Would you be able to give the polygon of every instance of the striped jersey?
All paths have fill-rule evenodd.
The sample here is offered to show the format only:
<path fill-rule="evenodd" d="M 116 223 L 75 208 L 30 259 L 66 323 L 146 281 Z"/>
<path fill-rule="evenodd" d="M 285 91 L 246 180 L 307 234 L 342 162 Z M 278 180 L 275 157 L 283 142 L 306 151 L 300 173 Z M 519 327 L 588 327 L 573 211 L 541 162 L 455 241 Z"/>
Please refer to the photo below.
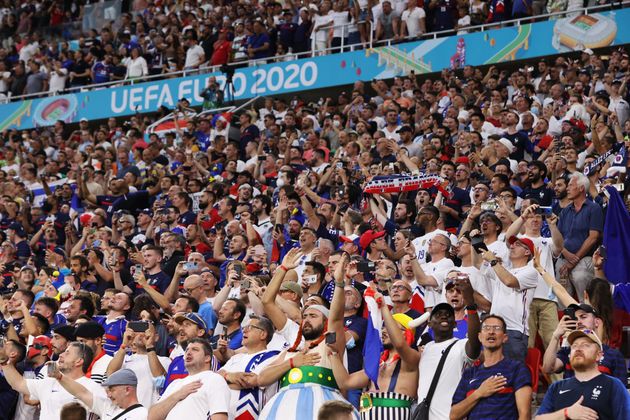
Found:
<path fill-rule="evenodd" d="M 111 320 L 109 320 L 104 316 L 100 317 L 94 317 L 95 321 L 102 325 L 105 330 L 105 339 L 103 343 L 103 349 L 105 350 L 106 354 L 113 357 L 115 353 L 120 347 L 122 343 L 124 332 L 127 325 L 127 321 L 124 316 L 121 316 Z"/>

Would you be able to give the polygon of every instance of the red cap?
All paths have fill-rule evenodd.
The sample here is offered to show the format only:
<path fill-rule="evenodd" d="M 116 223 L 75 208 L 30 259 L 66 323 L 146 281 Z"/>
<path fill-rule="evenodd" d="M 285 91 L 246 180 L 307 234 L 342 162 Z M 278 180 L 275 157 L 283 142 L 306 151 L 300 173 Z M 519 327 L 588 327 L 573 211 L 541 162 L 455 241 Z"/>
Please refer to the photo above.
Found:
<path fill-rule="evenodd" d="M 534 257 L 534 244 L 530 239 L 526 238 L 519 238 L 515 236 L 513 236 L 508 239 L 508 243 L 511 245 L 517 241 L 525 245 L 529 249 L 530 253 L 530 257 Z"/>
<path fill-rule="evenodd" d="M 43 348 L 47 348 L 50 352 L 52 349 L 51 339 L 46 336 L 41 335 L 36 337 L 31 345 L 28 350 L 28 354 L 27 355 L 29 359 L 34 357 L 38 355 Z"/>
<path fill-rule="evenodd" d="M 376 232 L 373 230 L 368 230 L 362 234 L 359 240 L 359 246 L 364 250 L 376 239 L 385 236 L 387 232 L 385 231 Z"/>

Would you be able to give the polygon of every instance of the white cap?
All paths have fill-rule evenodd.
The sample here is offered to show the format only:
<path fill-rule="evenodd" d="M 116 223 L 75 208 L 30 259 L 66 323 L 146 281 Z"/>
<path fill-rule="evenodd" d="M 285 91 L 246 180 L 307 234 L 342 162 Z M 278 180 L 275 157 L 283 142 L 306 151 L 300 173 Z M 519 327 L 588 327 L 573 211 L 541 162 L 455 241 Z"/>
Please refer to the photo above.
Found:
<path fill-rule="evenodd" d="M 499 143 L 503 144 L 508 150 L 511 155 L 514 152 L 515 148 L 511 141 L 506 138 L 502 138 L 499 140 Z"/>

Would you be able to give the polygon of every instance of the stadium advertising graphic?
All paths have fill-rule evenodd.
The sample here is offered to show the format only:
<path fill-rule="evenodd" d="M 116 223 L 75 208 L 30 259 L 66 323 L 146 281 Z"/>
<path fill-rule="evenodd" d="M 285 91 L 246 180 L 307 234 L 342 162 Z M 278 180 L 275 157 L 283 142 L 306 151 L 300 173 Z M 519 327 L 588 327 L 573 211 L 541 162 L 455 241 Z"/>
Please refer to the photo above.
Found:
<path fill-rule="evenodd" d="M 367 81 L 376 78 L 389 78 L 413 71 L 418 74 L 437 72 L 445 68 L 460 68 L 466 65 L 483 65 L 550 55 L 588 48 L 592 49 L 630 42 L 630 8 L 617 11 L 574 16 L 561 19 L 448 37 L 405 43 L 387 47 L 377 47 L 372 49 L 248 67 L 237 70 L 234 76 L 234 99 L 238 100 L 267 95 L 275 95 L 348 84 L 360 80 Z M 187 97 L 193 106 L 201 105 L 203 100 L 199 95 L 209 77 L 214 75 L 222 86 L 226 77 L 219 72 L 200 75 L 130 85 L 10 103 L 0 106 L 0 129 L 16 128 L 23 129 L 52 125 L 59 118 L 67 123 L 78 122 L 82 117 L 91 120 L 132 115 L 137 112 L 154 112 L 162 105 L 173 109 L 180 97 Z"/>

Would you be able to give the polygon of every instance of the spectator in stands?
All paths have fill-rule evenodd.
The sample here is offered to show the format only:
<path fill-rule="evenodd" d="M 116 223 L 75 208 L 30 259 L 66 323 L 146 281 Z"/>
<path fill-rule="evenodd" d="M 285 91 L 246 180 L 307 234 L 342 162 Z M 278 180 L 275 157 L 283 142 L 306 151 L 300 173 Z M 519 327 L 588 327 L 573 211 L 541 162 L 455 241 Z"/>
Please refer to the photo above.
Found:
<path fill-rule="evenodd" d="M 552 384 L 545 397 L 535 419 L 542 420 L 563 416 L 567 418 L 627 418 L 630 413 L 630 398 L 623 384 L 616 378 L 601 373 L 598 368 L 598 362 L 603 356 L 601 342 L 591 329 L 573 331 L 568 337 L 570 348 L 570 357 L 576 373 L 575 377 Z"/>
<path fill-rule="evenodd" d="M 529 238 L 510 237 L 507 241 L 509 245 L 509 261 L 500 261 L 492 251 L 486 250 L 481 257 L 490 264 L 490 270 L 487 274 L 492 280 L 492 306 L 490 312 L 501 316 L 505 319 L 507 326 L 507 334 L 509 338 L 504 350 L 506 357 L 516 360 L 524 361 L 527 353 L 528 338 L 529 332 L 528 322 L 530 307 L 534 294 L 534 290 L 538 284 L 538 275 L 532 266 L 528 264 L 534 255 L 534 244 Z M 515 294 L 513 290 L 518 290 L 520 294 Z"/>
<path fill-rule="evenodd" d="M 587 191 L 591 185 L 587 177 L 579 173 L 575 173 L 570 176 L 567 188 L 567 197 L 572 203 L 562 210 L 559 217 L 558 228 L 564 239 L 564 247 L 561 251 L 561 255 L 556 265 L 556 275 L 560 280 L 571 278 L 566 284 L 569 293 L 574 291 L 580 300 L 583 299 L 583 293 L 589 280 L 593 276 L 592 255 L 595 245 L 599 241 L 603 228 L 603 216 L 601 207 L 586 197 Z"/>
<path fill-rule="evenodd" d="M 526 365 L 522 362 L 504 358 L 503 351 L 504 343 L 508 340 L 506 322 L 500 317 L 492 314 L 485 317 L 481 325 L 480 341 L 483 346 L 483 363 L 465 370 L 453 397 L 453 404 L 450 415 L 451 418 L 462 418 L 477 419 L 493 417 L 516 418 L 530 418 L 532 390 L 530 373 Z M 508 388 L 509 392 L 502 391 Z"/>
<path fill-rule="evenodd" d="M 403 12 L 401 18 L 401 23 L 400 27 L 399 38 L 404 38 L 408 36 L 410 38 L 415 38 L 425 33 L 426 31 L 426 25 L 425 21 L 426 15 L 424 9 L 417 7 L 417 2 L 412 0 L 407 1 L 407 8 Z"/>
<path fill-rule="evenodd" d="M 432 307 L 429 323 L 433 331 L 435 341 L 430 342 L 425 345 L 419 365 L 419 373 L 418 400 L 423 401 L 428 393 L 430 385 L 435 375 L 440 358 L 445 354 L 446 360 L 429 407 L 431 415 L 445 418 L 448 414 L 454 393 L 461 378 L 463 366 L 479 356 L 481 348 L 479 337 L 480 326 L 476 307 L 473 300 L 473 291 L 468 280 L 462 280 L 457 283 L 463 294 L 468 316 L 468 338 L 461 340 L 453 337 L 453 331 L 456 325 L 454 310 L 450 304 L 444 302 Z M 445 353 L 448 347 L 449 352 Z"/>
<path fill-rule="evenodd" d="M 47 378 L 42 380 L 32 379 L 25 379 L 16 369 L 13 363 L 9 363 L 3 366 L 3 374 L 9 384 L 18 392 L 40 402 L 41 406 L 41 415 L 47 418 L 56 419 L 60 418 L 60 412 L 64 405 L 74 400 L 73 396 L 60 386 L 55 378 Z M 106 396 L 102 387 L 85 376 L 87 370 L 93 359 L 93 354 L 90 347 L 82 343 L 72 342 L 63 354 L 59 356 L 58 367 L 60 372 L 84 386 L 95 396 Z"/>
<path fill-rule="evenodd" d="M 212 420 L 226 420 L 228 415 L 230 403 L 230 392 L 226 382 L 222 377 L 211 371 L 212 361 L 212 348 L 206 340 L 197 338 L 189 341 L 186 351 L 185 366 L 190 375 L 183 379 L 178 380 L 166 389 L 159 402 L 150 408 L 149 419 L 176 419 L 188 416 L 199 417 L 207 417 Z M 189 396 L 194 393 L 194 397 Z"/>

